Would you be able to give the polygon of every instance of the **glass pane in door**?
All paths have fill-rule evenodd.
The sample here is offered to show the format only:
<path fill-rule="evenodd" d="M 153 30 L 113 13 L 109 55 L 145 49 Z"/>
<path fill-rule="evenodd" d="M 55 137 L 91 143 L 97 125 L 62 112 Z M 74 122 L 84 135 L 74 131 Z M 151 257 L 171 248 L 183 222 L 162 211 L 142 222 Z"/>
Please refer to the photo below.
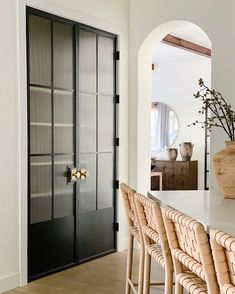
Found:
<path fill-rule="evenodd" d="M 66 124 L 73 125 L 73 110 L 74 112 L 73 106 L 74 96 L 73 98 L 73 93 L 72 91 L 54 90 L 54 123 L 57 124 L 61 123 Z"/>
<path fill-rule="evenodd" d="M 79 42 L 80 46 L 79 51 L 79 60 L 80 72 L 82 73 L 79 77 L 79 87 L 81 92 L 92 93 L 96 92 L 96 35 L 95 33 L 84 30 L 80 30 L 79 33 Z"/>
<path fill-rule="evenodd" d="M 30 148 L 31 154 L 48 154 L 52 152 L 51 138 L 52 132 L 51 109 L 51 89 L 47 89 L 36 87 L 31 86 L 30 89 L 30 116 L 29 114 L 30 120 Z"/>
<path fill-rule="evenodd" d="M 30 125 L 30 141 L 31 139 L 30 146 L 31 153 L 32 155 L 41 154 L 46 154 L 51 153 L 51 124 L 46 123 L 46 124 L 41 123 L 37 123 L 31 122 Z"/>
<path fill-rule="evenodd" d="M 58 90 L 54 90 L 54 153 L 62 153 L 73 154 L 73 147 L 74 149 L 73 142 L 73 128 L 74 126 L 73 121 L 74 117 L 73 116 L 73 93 L 68 91 Z"/>
<path fill-rule="evenodd" d="M 100 209 L 109 208 L 113 206 L 113 182 L 114 184 L 113 178 L 114 174 L 113 161 L 113 154 L 111 153 L 100 153 L 98 156 L 98 209 Z"/>
<path fill-rule="evenodd" d="M 79 108 L 79 116 L 78 114 L 79 122 L 79 135 L 81 138 L 81 140 L 79 140 L 79 150 L 81 153 L 84 152 L 96 152 L 96 95 L 84 94 L 80 94 L 79 105 L 78 110 Z"/>
<path fill-rule="evenodd" d="M 66 173 L 67 166 L 72 166 L 73 164 L 73 157 L 70 155 L 58 155 L 54 156 L 54 217 L 57 218 L 73 215 L 74 211 L 73 210 L 73 192 L 74 194 L 73 188 L 74 188 L 72 184 L 68 184 L 67 180 Z"/>
<path fill-rule="evenodd" d="M 30 205 L 31 203 L 30 210 L 30 224 L 41 222 L 52 219 L 52 188 L 51 184 L 52 178 L 51 172 L 52 162 L 50 156 L 44 156 L 42 157 L 31 157 L 30 166 L 30 170 L 31 176 L 30 174 L 31 182 L 30 184 L 31 188 L 31 192 L 30 199 L 31 197 Z"/>
<path fill-rule="evenodd" d="M 37 84 L 47 86 L 51 86 L 51 21 L 34 15 L 29 15 L 29 55 L 30 77 L 29 79 L 31 84 Z"/>
<path fill-rule="evenodd" d="M 98 96 L 98 151 L 101 152 L 106 152 L 108 151 L 113 152 L 114 144 L 114 97 L 112 96 Z"/>
<path fill-rule="evenodd" d="M 80 181 L 78 188 L 79 190 L 79 213 L 91 212 L 96 210 L 97 203 L 96 202 L 96 155 L 94 154 L 80 154 L 79 165 L 80 168 L 84 168 L 85 169 L 89 172 L 89 176 L 88 177 L 85 181 Z"/>
<path fill-rule="evenodd" d="M 104 36 L 98 36 L 98 91 L 100 94 L 113 95 L 114 95 L 114 42 L 112 38 L 102 37 Z"/>
<path fill-rule="evenodd" d="M 54 56 L 54 87 L 66 89 L 73 89 L 73 30 L 71 26 L 60 23 L 54 22 L 53 25 L 53 46 L 54 52 L 53 50 Z"/>
<path fill-rule="evenodd" d="M 47 89 L 38 87 L 31 86 L 30 89 L 30 120 L 31 122 L 44 123 L 51 123 L 51 89 Z"/>

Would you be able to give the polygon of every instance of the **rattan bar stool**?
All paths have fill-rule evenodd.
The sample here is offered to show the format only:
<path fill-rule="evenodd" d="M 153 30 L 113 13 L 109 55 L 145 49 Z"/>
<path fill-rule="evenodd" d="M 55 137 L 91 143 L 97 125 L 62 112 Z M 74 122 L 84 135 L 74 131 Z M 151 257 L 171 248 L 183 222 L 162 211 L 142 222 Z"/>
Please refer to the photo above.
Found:
<path fill-rule="evenodd" d="M 211 250 L 209 244 L 208 237 L 203 225 L 190 217 L 172 208 L 163 208 L 163 217 L 166 229 L 168 239 L 173 259 L 174 268 L 176 285 L 175 286 L 175 294 L 182 294 L 184 287 L 190 294 L 216 294 L 220 293 L 216 277 L 214 265 Z"/>
<path fill-rule="evenodd" d="M 222 294 L 235 294 L 235 238 L 222 231 L 216 230 L 210 230 L 210 240 L 212 249 L 212 253 L 214 258 L 216 272 L 220 288 Z"/>
<path fill-rule="evenodd" d="M 159 203 L 156 202 L 143 195 L 139 194 L 135 194 L 135 202 L 137 210 L 138 216 L 138 220 L 140 224 L 143 235 L 145 251 L 144 278 L 143 294 L 148 294 L 150 290 L 150 285 L 165 285 L 165 294 L 172 294 L 173 284 L 173 266 L 171 254 L 166 234 L 165 228 Z M 153 258 L 164 268 L 165 272 L 165 283 L 160 283 L 150 284 L 150 280 L 151 258 Z"/>
<path fill-rule="evenodd" d="M 137 222 L 137 213 L 135 207 L 134 201 L 134 197 L 135 191 L 123 182 L 120 186 L 122 194 L 123 200 L 124 205 L 128 220 L 129 242 L 127 253 L 127 259 L 126 282 L 126 289 L 125 294 L 129 294 L 131 289 L 132 289 L 135 294 L 142 294 L 143 284 L 144 257 L 143 238 Z M 134 239 L 140 244 L 139 259 L 139 273 L 138 284 L 134 284 L 132 280 L 133 255 L 133 249 Z M 136 285 L 138 285 L 138 290 L 136 290 Z"/>

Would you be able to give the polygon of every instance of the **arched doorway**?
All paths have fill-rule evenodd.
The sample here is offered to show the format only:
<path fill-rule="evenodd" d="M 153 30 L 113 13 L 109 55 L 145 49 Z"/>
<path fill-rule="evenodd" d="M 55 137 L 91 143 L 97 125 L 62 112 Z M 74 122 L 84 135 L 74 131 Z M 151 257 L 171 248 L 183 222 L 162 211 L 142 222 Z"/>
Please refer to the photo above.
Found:
<path fill-rule="evenodd" d="M 170 21 L 159 26 L 150 33 L 144 41 L 141 46 L 138 53 L 138 87 L 137 122 L 137 187 L 138 191 L 145 193 L 150 189 L 150 160 L 151 156 L 150 147 L 150 119 L 151 102 L 152 92 L 152 61 L 153 55 L 156 49 L 159 45 L 162 39 L 168 34 L 176 30 L 184 28 L 192 23 L 185 21 Z M 202 34 L 207 35 L 204 31 L 198 27 L 199 30 L 201 30 Z M 192 94 L 194 93 L 192 89 Z"/>

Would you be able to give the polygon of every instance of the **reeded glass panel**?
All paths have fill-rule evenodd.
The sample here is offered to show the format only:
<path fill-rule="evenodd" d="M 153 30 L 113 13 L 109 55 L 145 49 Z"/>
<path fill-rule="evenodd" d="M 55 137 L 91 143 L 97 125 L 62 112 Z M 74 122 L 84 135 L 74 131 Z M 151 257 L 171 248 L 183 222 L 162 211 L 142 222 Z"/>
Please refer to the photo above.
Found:
<path fill-rule="evenodd" d="M 98 39 L 98 92 L 102 94 L 105 94 L 114 95 L 114 59 L 113 40 L 106 37 L 99 36 Z"/>
<path fill-rule="evenodd" d="M 46 154 L 51 153 L 51 134 L 52 130 L 51 123 L 31 122 L 30 125 L 30 153 L 33 154 Z"/>
<path fill-rule="evenodd" d="M 30 170 L 31 173 L 30 176 L 31 181 L 30 184 L 31 191 L 30 189 L 30 224 L 44 221 L 52 219 L 52 207 L 51 203 L 52 199 L 52 192 L 51 183 L 52 177 L 51 173 L 52 167 L 51 157 L 49 156 L 41 157 L 31 157 Z"/>
<path fill-rule="evenodd" d="M 79 107 L 79 142 L 80 152 L 95 152 L 96 150 L 96 96 L 94 95 L 80 94 Z"/>
<path fill-rule="evenodd" d="M 95 34 L 91 32 L 80 30 L 79 35 L 79 44 L 80 48 L 79 50 L 80 72 L 79 83 L 80 91 L 88 92 L 92 92 L 92 93 L 96 92 L 96 34 Z"/>
<path fill-rule="evenodd" d="M 113 205 L 113 184 L 114 186 L 113 179 L 113 154 L 111 153 L 104 153 L 98 155 L 98 209 L 102 209 L 110 207 L 114 206 Z"/>
<path fill-rule="evenodd" d="M 113 151 L 114 141 L 114 98 L 110 96 L 99 96 L 98 99 L 98 150 L 99 152 L 104 151 Z"/>
<path fill-rule="evenodd" d="M 54 45 L 53 43 L 54 53 L 54 86 L 67 89 L 73 89 L 73 40 L 72 27 L 68 25 L 54 22 L 53 25 L 53 39 Z"/>
<path fill-rule="evenodd" d="M 89 175 L 85 181 L 80 181 L 78 187 L 79 185 L 79 194 L 80 198 L 79 203 L 79 209 L 80 213 L 82 213 L 96 210 L 96 155 L 94 154 L 83 154 L 81 155 L 80 156 L 80 162 L 79 164 L 80 168 L 85 168 L 89 173 Z"/>
<path fill-rule="evenodd" d="M 36 122 L 51 123 L 51 90 L 47 89 L 40 88 L 34 87 L 30 87 L 30 121 L 32 122 Z"/>
<path fill-rule="evenodd" d="M 64 91 L 54 90 L 54 121 L 55 123 L 59 123 L 72 124 L 73 122 L 73 94 L 69 92 Z"/>
<path fill-rule="evenodd" d="M 71 125 L 58 124 L 54 124 L 54 153 L 67 153 L 72 154 L 73 152 L 73 126 Z"/>
<path fill-rule="evenodd" d="M 51 22 L 48 20 L 37 16 L 29 15 L 29 54 L 30 76 L 30 83 L 43 85 L 46 86 L 51 86 Z"/>
<path fill-rule="evenodd" d="M 73 183 L 67 184 L 67 179 L 66 175 L 67 167 L 73 165 L 73 160 L 72 156 L 60 156 L 60 155 L 54 157 L 54 218 L 58 218 L 73 215 Z"/>

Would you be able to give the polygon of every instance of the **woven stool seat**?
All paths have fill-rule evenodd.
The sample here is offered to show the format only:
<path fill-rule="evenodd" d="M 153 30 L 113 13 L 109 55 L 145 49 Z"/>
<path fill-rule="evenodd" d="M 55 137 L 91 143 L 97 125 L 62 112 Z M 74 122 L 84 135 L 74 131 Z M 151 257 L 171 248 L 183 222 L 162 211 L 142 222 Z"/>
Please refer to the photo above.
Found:
<path fill-rule="evenodd" d="M 154 245 L 150 245 L 146 246 L 146 249 L 150 256 L 151 255 L 164 269 L 165 265 L 164 258 L 162 250 L 160 245 L 156 244 L 152 244 Z"/>
<path fill-rule="evenodd" d="M 193 273 L 191 272 L 184 272 L 186 273 L 181 273 L 176 275 L 176 280 L 191 294 L 206 294 L 208 293 L 206 284 L 203 280 Z"/>

